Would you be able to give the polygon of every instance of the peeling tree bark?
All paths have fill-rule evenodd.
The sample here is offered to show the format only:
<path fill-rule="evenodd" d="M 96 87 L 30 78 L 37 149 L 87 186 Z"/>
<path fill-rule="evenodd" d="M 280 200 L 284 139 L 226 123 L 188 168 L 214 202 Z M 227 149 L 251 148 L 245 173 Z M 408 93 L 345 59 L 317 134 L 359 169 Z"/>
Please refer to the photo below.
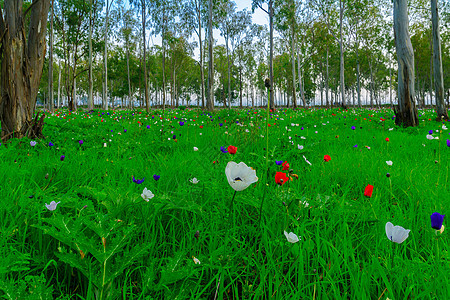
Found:
<path fill-rule="evenodd" d="M 1 81 L 0 120 L 2 129 L 1 136 L 3 141 L 13 137 L 20 138 L 27 136 L 31 138 L 42 137 L 43 116 L 38 122 L 38 118 L 33 119 L 39 85 L 41 78 L 46 49 L 45 39 L 47 27 L 47 21 L 50 4 L 50 0 L 34 0 L 30 9 L 30 24 L 27 38 L 25 34 L 23 0 L 4 1 L 4 13 L 0 7 L 0 36 L 3 36 L 1 52 L 2 60 L 1 65 L 2 71 Z M 42 126 L 37 126 L 39 121 Z"/>
<path fill-rule="evenodd" d="M 394 110 L 396 116 L 395 123 L 407 127 L 418 125 L 418 116 L 414 98 L 414 83 L 415 79 L 414 74 L 414 54 L 411 42 L 408 28 L 409 26 L 407 0 L 394 0 L 394 7 L 393 11 L 394 19 L 394 32 L 398 66 L 398 106 Z"/>

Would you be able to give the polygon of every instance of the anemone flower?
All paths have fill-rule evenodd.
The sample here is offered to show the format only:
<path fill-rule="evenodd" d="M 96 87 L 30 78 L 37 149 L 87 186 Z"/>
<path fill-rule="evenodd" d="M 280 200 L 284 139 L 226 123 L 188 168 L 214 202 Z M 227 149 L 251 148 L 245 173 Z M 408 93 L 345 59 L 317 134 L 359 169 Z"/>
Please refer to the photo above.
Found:
<path fill-rule="evenodd" d="M 243 162 L 238 163 L 240 164 L 235 163 L 237 162 L 229 161 L 226 167 L 225 172 L 228 182 L 232 188 L 236 191 L 240 191 L 244 190 L 253 183 L 257 182 L 258 178 L 256 175 L 256 171 L 250 167 L 249 167 Z"/>
<path fill-rule="evenodd" d="M 298 150 L 302 150 L 305 148 L 303 147 L 305 146 L 301 145 L 298 144 L 297 148 L 298 146 Z"/>
<path fill-rule="evenodd" d="M 282 170 L 289 170 L 290 166 L 288 162 L 286 161 L 282 164 L 283 168 Z"/>
<path fill-rule="evenodd" d="M 450 148 L 450 141 L 448 138 L 446 142 L 448 148 L 449 146 Z"/>
<path fill-rule="evenodd" d="M 327 162 L 331 160 L 331 157 L 328 155 L 324 155 L 324 161 Z"/>
<path fill-rule="evenodd" d="M 55 145 L 51 142 L 49 142 L 49 146 L 51 147 Z"/>
<path fill-rule="evenodd" d="M 134 175 L 133 177 L 132 175 L 132 179 L 134 183 L 139 184 L 143 183 L 145 179 L 145 177 L 141 180 L 135 179 Z"/>
<path fill-rule="evenodd" d="M 223 145 L 221 148 L 221 152 L 224 153 L 228 153 L 227 148 L 226 149 Z"/>
<path fill-rule="evenodd" d="M 65 157 L 65 155 L 61 155 L 60 160 L 60 161 L 64 161 Z"/>
<path fill-rule="evenodd" d="M 393 164 L 393 162 L 391 161 L 386 161 L 386 163 L 388 166 L 392 166 Z"/>
<path fill-rule="evenodd" d="M 437 212 L 435 212 L 430 216 L 431 220 L 431 226 L 433 229 L 440 230 L 442 226 L 445 215 L 442 215 Z"/>
<path fill-rule="evenodd" d="M 198 148 L 197 147 L 193 147 L 194 152 L 195 151 L 198 151 Z"/>
<path fill-rule="evenodd" d="M 234 155 L 234 153 L 235 155 L 237 151 L 237 147 L 230 145 L 227 149 L 229 153 Z"/>
<path fill-rule="evenodd" d="M 397 225 L 398 226 L 394 226 L 391 222 L 387 222 L 385 227 L 387 238 L 393 242 L 400 244 L 405 240 L 408 238 L 410 230 Z"/>
<path fill-rule="evenodd" d="M 183 120 L 182 122 L 181 120 L 179 123 L 180 126 L 183 126 L 184 124 Z"/>
<path fill-rule="evenodd" d="M 365 187 L 364 194 L 364 196 L 369 197 L 371 197 L 373 192 L 374 186 L 369 184 Z"/>
<path fill-rule="evenodd" d="M 293 243 L 297 243 L 299 241 L 299 237 L 295 234 L 292 232 L 288 233 L 285 231 L 284 230 L 284 235 L 285 235 L 288 241 L 288 242 Z"/>
<path fill-rule="evenodd" d="M 194 184 L 196 184 L 200 181 L 198 179 L 194 177 L 195 178 L 190 179 L 190 182 Z"/>
<path fill-rule="evenodd" d="M 289 181 L 289 177 L 287 177 L 285 173 L 281 172 L 276 172 L 275 177 L 275 181 L 278 185 L 282 185 L 288 181 Z"/>
<path fill-rule="evenodd" d="M 61 202 L 59 201 L 60 202 L 51 201 L 50 204 L 45 203 L 46 208 L 51 211 L 54 211 L 57 207 L 57 205 Z"/>
<path fill-rule="evenodd" d="M 282 159 L 281 161 L 276 161 L 278 160 L 275 161 L 276 165 L 282 165 L 283 163 Z"/>
<path fill-rule="evenodd" d="M 148 201 L 154 197 L 154 194 L 149 190 L 145 187 L 141 195 L 141 196 L 144 200 L 148 202 Z"/>
<path fill-rule="evenodd" d="M 155 175 L 157 174 L 153 175 L 154 180 L 157 181 L 160 179 L 160 175 Z"/>
<path fill-rule="evenodd" d="M 34 147 L 37 143 L 36 141 L 30 141 L 30 146 Z"/>

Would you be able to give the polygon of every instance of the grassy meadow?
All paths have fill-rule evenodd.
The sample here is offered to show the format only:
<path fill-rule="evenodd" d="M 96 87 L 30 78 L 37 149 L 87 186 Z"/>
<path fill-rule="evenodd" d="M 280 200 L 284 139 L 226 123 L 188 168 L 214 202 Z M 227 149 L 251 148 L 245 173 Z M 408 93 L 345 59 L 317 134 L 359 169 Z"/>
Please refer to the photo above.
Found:
<path fill-rule="evenodd" d="M 392 110 L 281 110 L 271 113 L 267 127 L 266 110 L 220 110 L 210 113 L 197 110 L 119 111 L 71 112 L 62 110 L 47 114 L 44 129 L 45 140 L 11 140 L 0 145 L 1 169 L 0 206 L 0 296 L 5 299 L 392 299 L 450 299 L 450 259 L 449 228 L 441 233 L 431 227 L 430 217 L 432 213 L 448 214 L 450 205 L 449 173 L 450 123 L 436 122 L 433 110 L 419 111 L 420 127 L 404 128 L 395 126 Z M 255 170 L 258 181 L 237 193 L 228 182 L 225 170 L 229 161 L 242 162 Z M 401 244 L 388 239 L 385 228 L 387 221 L 410 230 L 409 235 Z M 280 186 L 275 180 L 278 171 L 288 176 Z M 367 185 L 373 185 L 373 194 L 365 196 Z M 237 147 L 235 155 L 228 152 L 230 145 Z"/>

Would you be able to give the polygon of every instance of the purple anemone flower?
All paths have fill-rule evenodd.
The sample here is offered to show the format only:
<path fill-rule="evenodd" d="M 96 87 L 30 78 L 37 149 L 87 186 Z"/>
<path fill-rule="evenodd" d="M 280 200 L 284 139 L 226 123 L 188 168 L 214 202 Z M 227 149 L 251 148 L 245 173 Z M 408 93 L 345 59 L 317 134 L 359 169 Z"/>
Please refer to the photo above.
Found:
<path fill-rule="evenodd" d="M 79 140 L 79 144 L 82 145 L 84 143 L 83 140 Z"/>
<path fill-rule="evenodd" d="M 157 174 L 153 175 L 154 180 L 157 181 L 160 179 L 160 175 L 155 175 Z"/>
<path fill-rule="evenodd" d="M 150 125 L 147 125 L 147 129 L 150 129 Z"/>
<path fill-rule="evenodd" d="M 134 175 L 132 178 L 132 179 L 134 183 L 139 184 L 143 183 L 145 179 L 145 177 L 141 180 L 135 179 Z"/>
<path fill-rule="evenodd" d="M 222 127 L 223 125 L 223 123 L 219 123 L 219 126 Z"/>
<path fill-rule="evenodd" d="M 450 146 L 450 140 L 448 138 L 446 142 L 446 143 L 449 148 Z"/>
<path fill-rule="evenodd" d="M 282 160 L 280 161 L 276 161 L 278 160 L 275 161 L 276 165 L 282 165 L 283 161 Z"/>
<path fill-rule="evenodd" d="M 440 230 L 442 226 L 442 225 L 445 215 L 442 215 L 437 212 L 435 212 L 430 216 L 431 220 L 431 226 L 433 229 Z"/>
<path fill-rule="evenodd" d="M 352 126 L 351 129 L 354 130 L 355 130 L 355 126 Z"/>
<path fill-rule="evenodd" d="M 429 133 L 430 135 L 433 134 L 433 130 L 429 130 Z"/>
<path fill-rule="evenodd" d="M 221 149 L 222 153 L 228 153 L 227 148 L 228 147 L 223 147 L 222 145 Z"/>
<path fill-rule="evenodd" d="M 65 155 L 61 155 L 60 160 L 60 161 L 64 161 L 65 157 Z"/>
<path fill-rule="evenodd" d="M 51 147 L 55 145 L 51 142 L 49 142 L 49 146 Z"/>
<path fill-rule="evenodd" d="M 183 126 L 184 124 L 183 120 L 182 122 L 181 120 L 179 123 L 180 126 Z"/>

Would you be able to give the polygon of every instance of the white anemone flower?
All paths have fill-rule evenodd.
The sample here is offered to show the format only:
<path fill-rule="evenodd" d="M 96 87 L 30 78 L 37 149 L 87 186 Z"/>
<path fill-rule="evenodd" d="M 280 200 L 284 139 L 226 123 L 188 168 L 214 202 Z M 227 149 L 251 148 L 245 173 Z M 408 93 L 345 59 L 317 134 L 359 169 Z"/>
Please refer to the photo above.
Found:
<path fill-rule="evenodd" d="M 444 123 L 442 126 L 443 131 L 444 130 L 447 130 L 448 129 L 445 125 Z"/>
<path fill-rule="evenodd" d="M 284 235 L 285 235 L 288 241 L 288 242 L 293 243 L 295 243 L 299 241 L 299 237 L 295 234 L 292 232 L 288 233 L 285 231 L 284 230 Z"/>
<path fill-rule="evenodd" d="M 146 188 L 145 187 L 141 195 L 141 196 L 144 200 L 148 202 L 148 201 L 154 197 L 154 195 L 151 191 Z"/>
<path fill-rule="evenodd" d="M 243 162 L 238 163 L 240 164 L 235 163 L 237 162 L 229 161 L 226 167 L 225 172 L 228 182 L 232 188 L 236 191 L 240 191 L 244 190 L 253 183 L 257 182 L 258 178 L 256 175 L 256 171 L 250 167 L 249 167 Z"/>
<path fill-rule="evenodd" d="M 194 152 L 195 151 L 198 151 L 198 148 L 197 147 L 193 147 Z"/>
<path fill-rule="evenodd" d="M 51 211 L 52 211 L 56 210 L 57 206 L 60 202 L 59 200 L 59 202 L 51 201 L 50 204 L 45 203 L 46 208 Z"/>
<path fill-rule="evenodd" d="M 429 134 L 425 137 L 429 140 L 431 140 L 435 138 L 431 135 Z"/>
<path fill-rule="evenodd" d="M 198 179 L 194 177 L 195 178 L 190 179 L 190 182 L 194 184 L 196 184 L 200 181 Z"/>
<path fill-rule="evenodd" d="M 393 164 L 393 162 L 391 161 L 386 161 L 386 163 L 388 166 L 392 166 Z"/>
<path fill-rule="evenodd" d="M 408 238 L 410 230 L 397 225 L 398 226 L 394 226 L 391 222 L 387 222 L 385 228 L 388 239 L 399 244 L 400 244 Z"/>
<path fill-rule="evenodd" d="M 303 145 L 299 145 L 298 143 L 298 150 L 303 150 L 304 148 L 304 146 Z"/>

